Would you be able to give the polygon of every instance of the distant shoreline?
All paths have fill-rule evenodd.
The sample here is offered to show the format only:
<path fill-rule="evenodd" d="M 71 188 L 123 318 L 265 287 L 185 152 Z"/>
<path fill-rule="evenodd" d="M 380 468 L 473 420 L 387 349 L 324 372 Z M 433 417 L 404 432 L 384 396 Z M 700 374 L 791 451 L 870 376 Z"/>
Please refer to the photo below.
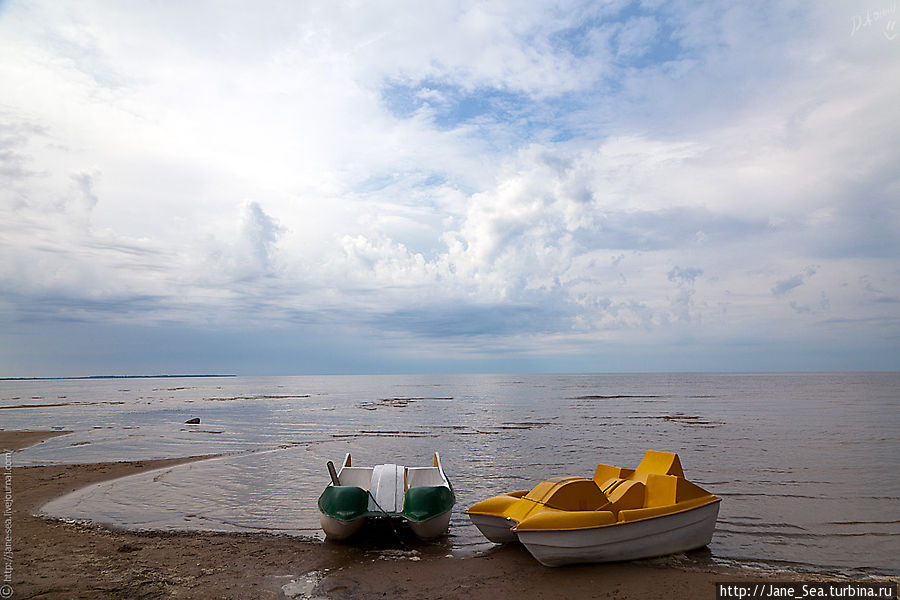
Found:
<path fill-rule="evenodd" d="M 0 377 L 0 381 L 26 381 L 59 380 L 95 380 L 118 379 L 146 379 L 169 378 L 222 378 L 237 377 L 233 374 L 158 374 L 156 375 L 103 375 L 83 376 L 61 377 Z"/>

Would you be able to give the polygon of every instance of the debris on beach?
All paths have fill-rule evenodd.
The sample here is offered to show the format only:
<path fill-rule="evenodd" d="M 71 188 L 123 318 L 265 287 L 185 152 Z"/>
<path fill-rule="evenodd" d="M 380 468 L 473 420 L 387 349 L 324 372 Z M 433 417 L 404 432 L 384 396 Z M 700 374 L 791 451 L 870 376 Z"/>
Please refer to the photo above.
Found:
<path fill-rule="evenodd" d="M 421 560 L 420 553 L 418 550 L 413 550 L 388 549 L 379 551 L 379 560 L 404 560 L 417 561 Z"/>
<path fill-rule="evenodd" d="M 321 571 L 311 571 L 302 576 L 292 580 L 288 583 L 282 586 L 282 591 L 286 597 L 292 600 L 314 600 L 325 597 L 314 593 L 316 589 L 328 571 L 326 569 Z"/>
<path fill-rule="evenodd" d="M 199 417 L 194 417 L 185 421 L 185 424 L 200 424 L 200 422 L 201 422 Z"/>

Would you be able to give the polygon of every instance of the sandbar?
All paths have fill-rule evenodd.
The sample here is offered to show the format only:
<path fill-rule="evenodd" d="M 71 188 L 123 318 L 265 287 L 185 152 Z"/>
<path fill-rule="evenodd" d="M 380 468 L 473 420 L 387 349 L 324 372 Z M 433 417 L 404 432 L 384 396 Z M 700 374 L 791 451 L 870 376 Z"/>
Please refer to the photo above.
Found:
<path fill-rule="evenodd" d="M 6 452 L 17 450 L 28 447 L 55 437 L 72 433 L 72 431 L 64 430 L 30 431 L 14 431 L 0 430 L 0 451 Z"/>

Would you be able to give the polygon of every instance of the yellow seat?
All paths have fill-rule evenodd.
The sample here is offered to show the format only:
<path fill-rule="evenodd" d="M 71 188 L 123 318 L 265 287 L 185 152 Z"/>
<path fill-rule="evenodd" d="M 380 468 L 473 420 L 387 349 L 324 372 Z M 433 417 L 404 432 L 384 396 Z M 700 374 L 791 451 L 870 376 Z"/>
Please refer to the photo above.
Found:
<path fill-rule="evenodd" d="M 652 473 L 664 475 L 672 475 L 681 478 L 685 476 L 677 453 L 648 450 L 638 466 L 635 470 L 634 475 L 636 479 L 640 476 Z"/>
<path fill-rule="evenodd" d="M 550 508 L 561 510 L 595 510 L 606 503 L 606 498 L 594 481 L 579 477 L 563 477 L 552 479 L 541 483 L 523 497 L 533 502 L 542 504 Z"/>
<path fill-rule="evenodd" d="M 638 481 L 630 481 L 626 480 L 614 487 L 608 495 L 610 504 L 602 509 L 616 513 L 622 510 L 637 509 L 644 507 L 646 488 L 644 484 Z"/>
<path fill-rule="evenodd" d="M 603 487 L 604 482 L 614 478 L 619 478 L 623 477 L 622 473 L 623 469 L 619 467 L 603 464 L 598 464 L 596 469 L 592 478 L 597 485 Z"/>
<path fill-rule="evenodd" d="M 667 506 L 675 504 L 677 499 L 677 491 L 679 478 L 671 475 L 664 475 L 653 473 L 648 473 L 646 479 L 646 499 L 644 507 L 649 508 Z"/>

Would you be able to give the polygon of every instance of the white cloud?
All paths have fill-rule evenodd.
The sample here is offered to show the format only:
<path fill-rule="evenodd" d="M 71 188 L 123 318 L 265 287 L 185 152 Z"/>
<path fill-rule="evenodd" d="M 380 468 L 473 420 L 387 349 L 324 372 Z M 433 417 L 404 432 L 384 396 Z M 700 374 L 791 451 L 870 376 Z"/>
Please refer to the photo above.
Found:
<path fill-rule="evenodd" d="M 7 82 L 0 105 L 0 294 L 8 321 L 66 318 L 200 324 L 340 319 L 361 329 L 435 338 L 482 334 L 498 347 L 576 348 L 591 340 L 649 339 L 668 344 L 686 331 L 714 343 L 742 335 L 820 336 L 826 321 L 879 319 L 869 336 L 897 330 L 900 279 L 894 265 L 900 237 L 895 111 L 897 43 L 845 30 L 853 16 L 838 2 L 796 9 L 775 4 L 764 8 L 675 2 L 644 6 L 580 2 L 351 4 L 317 3 L 123 5 L 13 2 L 0 13 L 0 81 Z M 406 103 L 404 110 L 390 104 L 392 90 Z"/>

